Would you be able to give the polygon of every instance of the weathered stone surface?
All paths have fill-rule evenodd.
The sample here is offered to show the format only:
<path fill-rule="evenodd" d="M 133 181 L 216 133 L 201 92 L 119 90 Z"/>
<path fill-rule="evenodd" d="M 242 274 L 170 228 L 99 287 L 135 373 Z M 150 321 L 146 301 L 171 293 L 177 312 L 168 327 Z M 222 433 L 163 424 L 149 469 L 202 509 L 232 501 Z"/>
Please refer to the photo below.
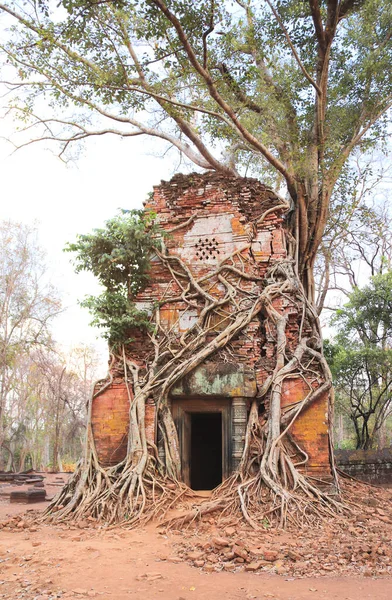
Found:
<path fill-rule="evenodd" d="M 254 571 L 258 570 L 261 566 L 261 563 L 259 562 L 254 562 L 250 563 L 245 566 L 245 570 L 248 571 Z"/>
<path fill-rule="evenodd" d="M 287 552 L 287 556 L 292 560 L 295 561 L 301 560 L 302 556 L 298 553 L 292 550 L 288 550 Z"/>
<path fill-rule="evenodd" d="M 204 566 L 205 562 L 204 560 L 195 560 L 194 563 L 195 566 L 200 568 Z"/>
<path fill-rule="evenodd" d="M 228 539 L 218 536 L 216 536 L 212 538 L 212 543 L 217 546 L 220 547 L 230 546 L 230 542 Z"/>
<path fill-rule="evenodd" d="M 171 397 L 186 397 L 192 395 L 203 397 L 204 396 L 245 397 L 254 397 L 257 392 L 256 381 L 254 371 L 241 364 L 223 363 L 202 365 L 184 377 L 171 391 Z"/>
<path fill-rule="evenodd" d="M 375 484 L 392 484 L 392 448 L 386 448 L 381 450 L 339 450 L 335 451 L 335 458 L 341 470 L 350 475 L 358 479 Z M 372 499 L 367 503 L 371 506 Z"/>
<path fill-rule="evenodd" d="M 196 561 L 204 557 L 204 552 L 202 551 L 194 551 L 188 553 L 187 557 L 189 560 Z"/>
<path fill-rule="evenodd" d="M 242 547 L 238 545 L 234 545 L 232 549 L 234 555 L 246 561 L 248 558 L 248 552 Z"/>
<path fill-rule="evenodd" d="M 30 489 L 28 490 L 12 491 L 10 495 L 10 503 L 30 504 L 32 503 L 41 502 L 45 500 L 46 495 L 45 490 L 37 489 Z"/>

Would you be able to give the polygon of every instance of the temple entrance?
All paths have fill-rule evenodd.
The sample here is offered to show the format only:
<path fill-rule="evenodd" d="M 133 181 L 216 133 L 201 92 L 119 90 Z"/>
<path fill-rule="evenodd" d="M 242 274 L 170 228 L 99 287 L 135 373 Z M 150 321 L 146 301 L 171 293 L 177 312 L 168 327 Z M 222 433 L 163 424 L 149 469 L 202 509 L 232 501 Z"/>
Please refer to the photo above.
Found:
<path fill-rule="evenodd" d="M 179 436 L 181 461 L 182 480 L 194 490 L 212 490 L 228 477 L 231 471 L 231 400 L 227 398 L 222 399 L 189 398 L 189 399 L 172 400 L 172 412 Z"/>
<path fill-rule="evenodd" d="M 215 413 L 190 413 L 190 487 L 194 490 L 211 490 L 218 486 L 222 481 L 222 414 L 219 412 Z"/>

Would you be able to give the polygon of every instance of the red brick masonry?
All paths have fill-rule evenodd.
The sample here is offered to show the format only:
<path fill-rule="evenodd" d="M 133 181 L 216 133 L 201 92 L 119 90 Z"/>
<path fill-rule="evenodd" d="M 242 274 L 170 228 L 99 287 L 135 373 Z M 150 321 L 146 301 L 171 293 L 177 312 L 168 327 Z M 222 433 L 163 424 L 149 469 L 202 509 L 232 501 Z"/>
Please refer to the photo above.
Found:
<path fill-rule="evenodd" d="M 174 231 L 166 242 L 169 253 L 179 255 L 197 278 L 206 275 L 225 257 L 251 244 L 242 254 L 247 260 L 244 264 L 248 273 L 263 278 L 270 265 L 275 261 L 286 257 L 286 234 L 284 226 L 284 212 L 281 207 L 269 213 L 259 225 L 256 221 L 267 209 L 281 205 L 282 201 L 268 188 L 254 179 L 228 178 L 217 174 L 177 175 L 170 181 L 155 187 L 153 197 L 146 205 L 146 210 L 154 211 L 162 228 L 170 230 L 194 217 L 189 224 Z M 96 398 L 93 405 L 93 430 L 99 456 L 102 464 L 112 464 L 124 457 L 126 451 L 129 401 L 125 386 L 114 385 Z M 245 330 L 230 343 L 230 353 L 223 349 L 208 360 L 217 363 L 225 361 L 245 364 L 254 371 L 259 387 L 273 370 L 275 362 L 275 332 L 265 325 L 262 316 L 251 322 Z M 294 424 L 291 431 L 295 440 L 310 456 L 305 468 L 319 477 L 328 478 L 330 474 L 328 430 L 328 397 L 320 399 L 301 415 Z M 154 301 L 179 296 L 181 291 L 170 272 L 158 259 L 153 259 L 150 283 L 137 297 L 137 307 L 148 311 Z M 179 336 L 191 326 L 198 311 L 179 301 L 162 305 L 160 309 L 160 323 L 163 328 Z M 302 311 L 288 295 L 274 304 L 277 310 L 286 312 L 289 317 L 287 331 L 288 353 L 294 349 L 298 340 L 299 323 Z M 301 401 L 313 386 L 320 384 L 315 381 L 307 382 L 292 376 L 284 381 L 283 406 Z M 152 348 L 149 340 L 138 332 L 133 332 L 136 339 L 129 349 L 130 356 L 142 365 Z M 154 436 L 154 409 L 147 408 L 149 437 Z M 210 323 L 212 337 L 224 326 L 221 322 L 223 314 Z M 243 287 L 250 290 L 257 284 L 251 281 L 243 281 Z M 221 294 L 220 284 L 216 282 L 210 293 Z M 268 403 L 266 403 L 264 414 L 268 414 Z"/>

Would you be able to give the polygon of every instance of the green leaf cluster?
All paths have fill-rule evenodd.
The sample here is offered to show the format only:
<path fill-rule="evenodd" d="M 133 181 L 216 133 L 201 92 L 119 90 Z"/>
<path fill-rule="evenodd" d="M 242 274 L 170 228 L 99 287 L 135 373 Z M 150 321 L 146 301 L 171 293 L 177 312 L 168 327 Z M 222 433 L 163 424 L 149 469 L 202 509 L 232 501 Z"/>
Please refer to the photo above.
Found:
<path fill-rule="evenodd" d="M 133 338 L 131 336 L 132 332 L 135 328 L 148 330 L 151 329 L 151 325 L 149 316 L 147 312 L 138 310 L 135 305 L 126 296 L 123 290 L 112 292 L 107 290 L 98 296 L 88 296 L 80 303 L 82 307 L 87 308 L 93 317 L 90 325 L 103 329 L 102 337 L 108 340 L 112 347 L 116 347 L 122 344 L 131 342 Z"/>
<path fill-rule="evenodd" d="M 34 80 L 29 106 L 33 106 L 35 98 L 44 95 L 56 105 L 83 108 L 90 114 L 109 106 L 117 123 L 119 116 L 140 115 L 156 114 L 148 124 L 154 123 L 159 131 L 172 133 L 180 117 L 193 127 L 211 150 L 217 147 L 235 148 L 236 162 L 264 177 L 268 177 L 268 167 L 257 151 L 245 144 L 234 127 L 221 117 L 224 113 L 211 96 L 207 84 L 190 63 L 183 44 L 174 28 L 153 0 L 116 0 L 112 2 L 94 2 L 83 0 L 62 0 L 60 12 L 45 0 L 30 8 L 21 2 L 4 2 L 13 9 L 20 7 L 21 17 L 3 46 L 7 61 L 15 67 L 23 81 Z M 333 3 L 322 0 L 315 2 L 292 0 L 276 0 L 274 4 L 280 16 L 280 22 L 274 17 L 267 2 L 228 2 L 224 0 L 166 0 L 166 6 L 175 13 L 199 63 L 207 65 L 219 93 L 232 108 L 239 122 L 288 166 L 305 178 L 311 167 L 316 92 L 304 75 L 303 69 L 316 81 L 320 69 L 317 37 L 311 7 L 318 6 L 324 27 Z M 329 54 L 328 90 L 322 136 L 324 159 L 323 169 L 333 178 L 340 170 L 361 129 L 367 132 L 360 142 L 363 148 L 374 145 L 386 131 L 392 91 L 392 43 L 390 33 L 392 22 L 392 6 L 389 0 L 350 0 L 339 4 L 343 10 Z M 209 109 L 212 113 L 200 112 L 196 121 L 192 118 L 195 108 Z M 297 62 L 287 40 L 287 34 L 298 53 Z M 129 51 L 130 41 L 138 57 L 136 63 Z M 77 121 L 83 121 L 81 111 L 76 111 Z M 167 98 L 161 102 L 154 99 L 155 95 Z M 180 105 L 170 104 L 174 98 Z"/>
<path fill-rule="evenodd" d="M 349 302 L 342 308 L 338 310 L 333 320 L 334 324 L 338 326 L 339 334 L 338 338 L 343 344 L 349 339 L 367 348 L 381 347 L 383 349 L 390 347 L 392 335 L 392 271 L 372 277 L 369 284 L 361 288 L 356 288 L 350 295 Z"/>
<path fill-rule="evenodd" d="M 93 273 L 105 290 L 98 296 L 88 296 L 80 304 L 89 310 L 93 318 L 91 325 L 104 329 L 103 335 L 113 347 L 128 342 L 133 328 L 150 328 L 148 313 L 137 309 L 134 300 L 137 293 L 148 283 L 151 257 L 161 242 L 164 233 L 154 221 L 156 214 L 137 210 L 128 211 L 123 210 L 115 217 L 107 221 L 104 228 L 94 230 L 89 234 L 78 235 L 77 242 L 67 244 L 65 251 L 75 253 L 74 263 L 76 272 L 87 271 Z"/>

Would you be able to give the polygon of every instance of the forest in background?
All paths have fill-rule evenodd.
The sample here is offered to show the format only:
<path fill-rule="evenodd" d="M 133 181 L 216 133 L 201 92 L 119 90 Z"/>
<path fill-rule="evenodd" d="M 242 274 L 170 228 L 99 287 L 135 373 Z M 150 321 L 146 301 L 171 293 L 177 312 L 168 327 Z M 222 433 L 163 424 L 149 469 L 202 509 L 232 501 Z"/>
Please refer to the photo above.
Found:
<path fill-rule="evenodd" d="M 387 442 L 391 400 L 390 387 L 390 216 L 381 186 L 389 187 L 388 175 L 378 156 L 374 162 L 372 151 L 387 155 L 388 123 L 391 103 L 390 56 L 390 6 L 385 0 L 299 2 L 284 0 L 274 3 L 230 2 L 164 2 L 158 0 L 138 2 L 88 3 L 81 1 L 61 3 L 65 11 L 63 17 L 48 3 L 4 2 L 0 8 L 9 20 L 11 36 L 0 47 L 8 69 L 15 69 L 15 78 L 3 80 L 12 95 L 8 111 L 20 115 L 23 124 L 19 132 L 37 131 L 27 143 L 47 140 L 58 141 L 62 158 L 73 144 L 95 135 L 152 136 L 179 150 L 181 157 L 202 168 L 229 174 L 253 174 L 286 194 L 292 205 L 291 231 L 297 245 L 296 259 L 302 285 L 324 321 L 332 324 L 326 350 L 333 373 L 336 392 L 337 444 L 367 448 Z M 2 347 L 2 423 L 11 399 L 16 398 L 16 357 L 28 354 L 39 365 L 38 352 L 51 347 L 47 337 L 57 306 L 52 295 L 38 316 L 33 315 L 22 327 L 28 341 L 8 346 L 9 322 L 5 317 Z M 35 112 L 44 97 L 48 100 L 43 117 Z M 58 442 L 52 442 L 52 459 L 58 461 Z M 52 111 L 61 106 L 61 115 Z"/>
<path fill-rule="evenodd" d="M 63 309 L 59 292 L 50 284 L 44 253 L 39 243 L 39 234 L 36 228 L 20 223 L 5 221 L 0 224 L 0 366 L 1 462 L 0 469 L 16 471 L 29 470 L 73 470 L 75 463 L 81 456 L 85 434 L 86 407 L 92 384 L 95 379 L 100 358 L 93 346 L 79 345 L 65 352 L 62 348 L 61 341 L 53 338 L 53 322 Z"/>

